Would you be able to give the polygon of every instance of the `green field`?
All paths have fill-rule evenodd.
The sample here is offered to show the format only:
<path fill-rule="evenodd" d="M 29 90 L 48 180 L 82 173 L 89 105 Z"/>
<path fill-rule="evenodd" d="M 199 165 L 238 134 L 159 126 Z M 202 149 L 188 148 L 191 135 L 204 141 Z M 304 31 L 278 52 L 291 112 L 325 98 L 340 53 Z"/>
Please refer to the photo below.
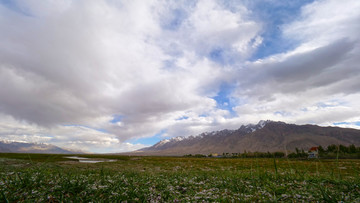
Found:
<path fill-rule="evenodd" d="M 66 159 L 64 155 L 16 154 L 0 154 L 0 202 L 130 202 L 215 202 L 239 201 L 304 202 L 314 201 L 335 202 L 360 202 L 360 160 L 305 160 L 249 158 L 245 159 L 217 158 L 154 157 L 136 157 L 101 155 L 87 155 L 81 156 L 99 159 L 115 159 L 115 162 L 89 163 L 80 163 L 76 160 Z"/>

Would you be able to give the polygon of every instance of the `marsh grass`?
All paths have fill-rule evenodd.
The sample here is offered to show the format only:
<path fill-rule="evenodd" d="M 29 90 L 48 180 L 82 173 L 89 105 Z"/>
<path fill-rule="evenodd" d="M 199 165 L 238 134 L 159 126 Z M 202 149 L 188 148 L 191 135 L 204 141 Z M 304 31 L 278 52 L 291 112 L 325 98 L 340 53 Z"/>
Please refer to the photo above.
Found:
<path fill-rule="evenodd" d="M 133 157 L 109 155 L 87 155 L 88 158 L 98 158 L 115 159 L 119 161 L 90 164 L 86 164 L 63 158 L 63 155 L 5 154 L 0 154 L 0 202 L 123 202 L 164 202 L 187 201 L 191 202 L 212 201 L 225 202 L 229 201 L 296 202 L 322 201 L 327 202 L 360 202 L 359 176 L 360 160 L 303 160 L 275 159 L 226 159 L 204 158 L 164 157 Z"/>

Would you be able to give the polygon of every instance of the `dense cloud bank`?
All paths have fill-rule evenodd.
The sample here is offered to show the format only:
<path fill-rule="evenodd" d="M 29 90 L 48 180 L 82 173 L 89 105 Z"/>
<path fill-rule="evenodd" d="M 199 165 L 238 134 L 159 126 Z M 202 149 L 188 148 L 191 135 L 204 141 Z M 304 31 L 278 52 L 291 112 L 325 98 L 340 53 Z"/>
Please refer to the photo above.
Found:
<path fill-rule="evenodd" d="M 325 125 L 339 124 L 355 127 L 360 120 L 359 88 L 360 84 L 360 12 L 360 2 L 355 0 L 342 1 L 330 0 L 315 1 L 300 6 L 289 20 L 276 25 L 276 36 L 268 35 L 271 18 L 276 18 L 276 10 L 268 20 L 261 17 L 259 12 L 254 9 L 259 2 L 198 1 L 194 2 L 161 1 L 18 1 L 0 4 L 0 87 L 0 139 L 39 142 L 44 142 L 96 152 L 109 152 L 126 151 L 143 147 L 145 144 L 135 144 L 137 138 L 187 135 L 226 128 L 236 128 L 244 123 L 254 123 L 262 119 L 280 120 L 299 124 L 310 123 Z M 281 47 L 281 43 L 290 43 L 292 47 L 277 50 L 272 54 L 257 57 L 260 50 Z M 272 1 L 272 5 L 289 6 L 281 1 Z M 277 39 L 278 44 L 266 45 L 271 38 Z"/>

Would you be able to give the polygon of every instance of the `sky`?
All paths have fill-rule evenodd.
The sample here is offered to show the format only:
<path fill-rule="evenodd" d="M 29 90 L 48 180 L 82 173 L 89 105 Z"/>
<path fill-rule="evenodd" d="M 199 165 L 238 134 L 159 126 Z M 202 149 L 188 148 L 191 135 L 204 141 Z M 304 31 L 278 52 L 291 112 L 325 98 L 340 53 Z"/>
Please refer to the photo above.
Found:
<path fill-rule="evenodd" d="M 273 0 L 183 0 L 179 1 L 135 0 L 130 1 L 112 0 L 63 0 L 59 1 L 13 0 L 0 0 L 0 140 L 27 142 L 48 143 L 62 147 L 96 153 L 109 153 L 130 151 L 149 146 L 165 138 L 195 135 L 205 132 L 224 129 L 237 129 L 243 124 L 256 123 L 260 120 L 272 120 L 298 124 L 360 128 L 360 0 L 295 0 L 291 1 Z"/>

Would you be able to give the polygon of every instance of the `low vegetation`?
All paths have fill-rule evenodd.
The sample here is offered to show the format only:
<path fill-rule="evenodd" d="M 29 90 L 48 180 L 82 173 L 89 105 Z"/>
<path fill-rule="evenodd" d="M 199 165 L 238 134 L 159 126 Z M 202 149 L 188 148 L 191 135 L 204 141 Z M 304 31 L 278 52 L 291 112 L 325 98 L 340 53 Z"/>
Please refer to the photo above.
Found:
<path fill-rule="evenodd" d="M 131 157 L 125 156 L 87 155 L 88 158 L 114 159 L 118 161 L 89 164 L 67 159 L 60 155 L 16 154 L 0 154 L 0 202 L 124 202 L 163 202 L 186 201 L 192 202 L 207 201 L 287 201 L 291 202 L 332 201 L 360 202 L 360 160 L 321 160 L 317 159 L 311 160 L 249 158 L 244 159 L 218 158 L 168 157 Z"/>
<path fill-rule="evenodd" d="M 318 157 L 324 159 L 324 158 L 329 159 L 338 159 L 336 158 L 345 159 L 360 159 L 360 147 L 356 147 L 355 145 L 343 146 L 345 145 L 337 145 L 334 144 L 330 145 L 325 148 L 321 146 L 317 146 L 318 153 Z M 306 158 L 308 157 L 308 153 L 302 149 L 301 150 L 296 148 L 296 151 L 288 155 L 288 158 Z"/>
<path fill-rule="evenodd" d="M 360 147 L 355 147 L 355 145 L 343 146 L 345 145 L 330 145 L 325 148 L 325 149 L 321 146 L 318 147 L 319 152 L 319 156 L 323 158 L 332 158 L 336 157 L 341 158 L 356 158 L 360 159 Z"/>
<path fill-rule="evenodd" d="M 205 155 L 203 154 L 189 154 L 183 156 L 185 157 L 195 157 L 199 158 L 203 157 L 232 158 L 291 158 L 289 159 L 298 158 L 303 159 L 308 158 L 309 154 L 308 155 L 308 150 L 300 149 L 296 148 L 295 152 L 290 152 L 292 153 L 287 154 L 283 152 L 248 152 L 246 151 L 242 153 L 232 153 L 212 154 Z M 322 146 L 316 146 L 317 150 L 318 158 L 333 159 L 337 158 L 344 159 L 360 159 L 360 147 L 355 147 L 355 145 L 343 146 L 345 145 L 335 145 L 333 144 L 324 149 Z"/>

